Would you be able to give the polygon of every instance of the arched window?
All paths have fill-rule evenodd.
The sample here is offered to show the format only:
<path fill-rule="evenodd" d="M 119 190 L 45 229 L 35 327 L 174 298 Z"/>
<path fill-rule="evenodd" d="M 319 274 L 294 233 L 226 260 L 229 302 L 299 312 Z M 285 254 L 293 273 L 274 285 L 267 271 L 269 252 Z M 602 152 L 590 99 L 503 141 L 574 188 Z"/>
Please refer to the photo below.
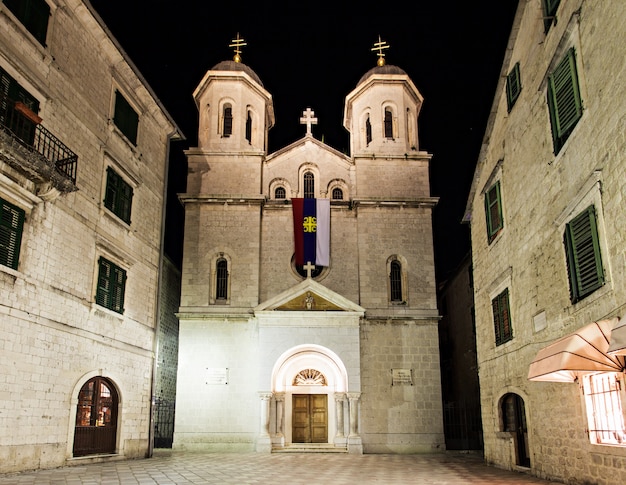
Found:
<path fill-rule="evenodd" d="M 216 300 L 228 300 L 228 264 L 226 259 L 221 258 L 216 261 Z"/>
<path fill-rule="evenodd" d="M 229 104 L 225 104 L 223 110 L 223 137 L 229 137 L 232 133 L 233 123 L 232 106 Z"/>
<path fill-rule="evenodd" d="M 73 451 L 73 456 L 81 456 L 108 453 L 115 453 L 116 442 L 118 400 L 117 392 L 111 382 L 102 377 L 94 377 L 83 385 L 78 396 Z"/>
<path fill-rule="evenodd" d="M 343 200 L 343 190 L 340 188 L 337 187 L 333 189 L 332 194 L 332 200 Z"/>
<path fill-rule="evenodd" d="M 286 192 L 284 187 L 276 187 L 274 195 L 275 199 L 285 199 L 286 197 Z"/>
<path fill-rule="evenodd" d="M 384 115 L 384 134 L 385 138 L 392 139 L 393 139 L 393 115 L 391 109 L 387 108 L 385 108 Z"/>
<path fill-rule="evenodd" d="M 390 298 L 391 302 L 403 302 L 402 287 L 402 269 L 401 264 L 398 260 L 391 261 L 389 277 L 390 281 Z"/>
<path fill-rule="evenodd" d="M 251 144 L 252 136 L 252 116 L 250 111 L 248 111 L 245 130 L 245 137 L 247 141 Z"/>
<path fill-rule="evenodd" d="M 365 124 L 366 140 L 366 145 L 370 145 L 368 144 L 372 142 L 372 128 L 370 119 L 368 114 Z"/>
<path fill-rule="evenodd" d="M 315 198 L 314 181 L 314 174 L 311 172 L 306 172 L 303 177 L 304 181 L 304 198 Z"/>

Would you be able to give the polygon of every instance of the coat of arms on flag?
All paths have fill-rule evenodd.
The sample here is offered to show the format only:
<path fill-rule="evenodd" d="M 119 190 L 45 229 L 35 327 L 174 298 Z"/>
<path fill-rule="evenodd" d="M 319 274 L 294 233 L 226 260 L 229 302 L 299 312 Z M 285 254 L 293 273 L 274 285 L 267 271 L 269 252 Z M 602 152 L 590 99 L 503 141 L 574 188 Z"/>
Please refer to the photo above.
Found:
<path fill-rule="evenodd" d="M 304 265 L 310 262 L 318 266 L 329 266 L 330 238 L 330 199 L 292 198 L 294 230 L 295 252 L 295 261 L 297 265 Z"/>

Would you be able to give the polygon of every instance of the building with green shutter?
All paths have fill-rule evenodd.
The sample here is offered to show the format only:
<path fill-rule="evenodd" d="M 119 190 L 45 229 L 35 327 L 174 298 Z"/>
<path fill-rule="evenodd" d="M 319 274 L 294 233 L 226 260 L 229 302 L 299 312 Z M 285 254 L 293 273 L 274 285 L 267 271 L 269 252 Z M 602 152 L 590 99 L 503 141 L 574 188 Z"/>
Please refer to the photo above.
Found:
<path fill-rule="evenodd" d="M 145 457 L 151 449 L 151 408 L 154 361 L 159 313 L 158 295 L 163 263 L 163 232 L 169 143 L 183 135 L 135 67 L 85 0 L 4 0 L 0 4 L 0 473 L 110 459 Z"/>
<path fill-rule="evenodd" d="M 587 2 L 580 0 L 520 0 L 463 220 L 471 225 L 477 343 L 485 460 L 495 465 L 569 483 L 616 483 L 625 479 L 626 457 L 625 328 L 620 324 L 626 312 L 626 230 L 625 187 L 626 166 L 624 58 L 626 54 L 626 33 L 622 24 L 625 11 L 623 2 Z"/>

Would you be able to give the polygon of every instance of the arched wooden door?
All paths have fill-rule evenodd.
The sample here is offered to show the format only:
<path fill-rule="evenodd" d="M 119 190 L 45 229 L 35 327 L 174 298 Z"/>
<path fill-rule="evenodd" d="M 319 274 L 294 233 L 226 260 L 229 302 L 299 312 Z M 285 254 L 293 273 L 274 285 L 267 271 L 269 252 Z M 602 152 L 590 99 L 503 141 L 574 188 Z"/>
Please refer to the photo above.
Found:
<path fill-rule="evenodd" d="M 526 415 L 524 401 L 519 395 L 510 393 L 503 398 L 502 405 L 502 412 L 503 416 L 504 430 L 515 434 L 516 454 L 516 464 L 525 467 L 530 467 L 530 458 Z"/>
<path fill-rule="evenodd" d="M 79 393 L 77 408 L 73 452 L 74 456 L 114 453 L 116 446 L 118 396 L 114 386 L 110 381 L 102 377 L 94 377 L 83 385 Z"/>

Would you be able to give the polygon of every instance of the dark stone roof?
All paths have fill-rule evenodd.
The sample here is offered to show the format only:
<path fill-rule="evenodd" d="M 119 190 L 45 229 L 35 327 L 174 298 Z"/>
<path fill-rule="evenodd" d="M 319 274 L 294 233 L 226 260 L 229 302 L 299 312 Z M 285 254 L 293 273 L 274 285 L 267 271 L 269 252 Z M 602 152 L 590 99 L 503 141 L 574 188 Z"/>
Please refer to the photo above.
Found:
<path fill-rule="evenodd" d="M 357 86 L 364 82 L 371 76 L 377 74 L 385 74 L 406 75 L 407 73 L 402 69 L 396 66 L 392 65 L 386 65 L 382 66 L 377 66 L 373 68 L 368 71 L 362 76 L 357 84 Z"/>
<path fill-rule="evenodd" d="M 211 70 L 224 71 L 241 71 L 246 73 L 261 86 L 264 87 L 262 82 L 257 74 L 248 66 L 240 62 L 236 62 L 232 60 L 226 60 L 228 61 L 223 61 L 215 65 Z"/>

